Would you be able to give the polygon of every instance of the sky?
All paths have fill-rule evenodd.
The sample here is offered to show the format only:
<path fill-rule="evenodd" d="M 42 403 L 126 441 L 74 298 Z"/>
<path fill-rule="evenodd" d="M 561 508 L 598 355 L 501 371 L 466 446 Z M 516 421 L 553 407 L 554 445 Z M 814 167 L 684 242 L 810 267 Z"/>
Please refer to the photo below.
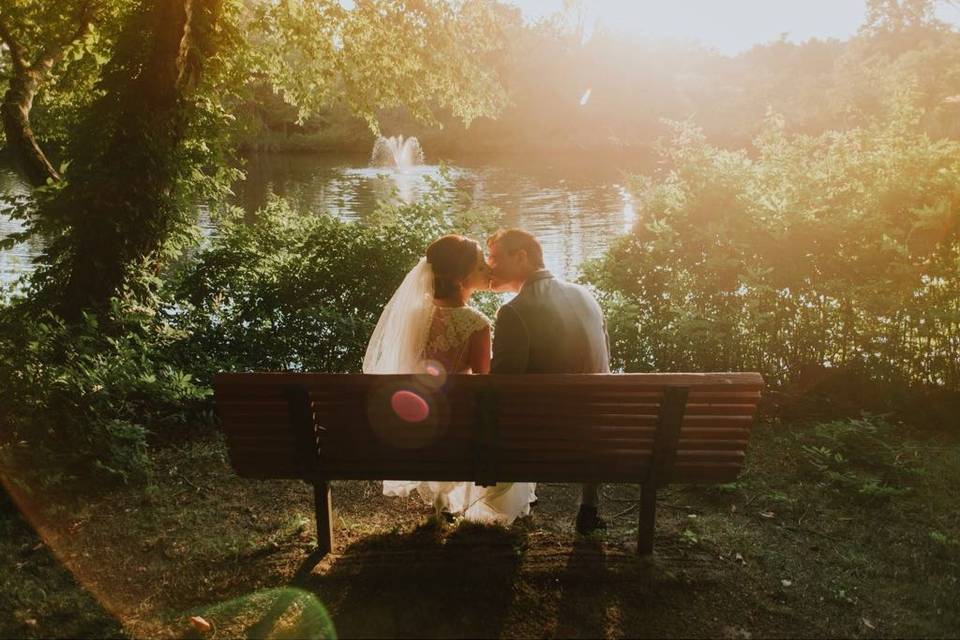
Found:
<path fill-rule="evenodd" d="M 585 26 L 588 30 L 598 23 L 609 29 L 652 38 L 695 40 L 731 56 L 748 49 L 753 45 L 778 39 L 785 32 L 789 41 L 801 42 L 813 37 L 846 39 L 855 33 L 862 22 L 865 12 L 864 0 L 582 0 Z M 535 19 L 559 11 L 564 5 L 563 0 L 509 0 L 522 9 L 527 19 Z M 960 3 L 953 5 L 944 3 L 937 12 L 941 19 L 960 26 Z"/>

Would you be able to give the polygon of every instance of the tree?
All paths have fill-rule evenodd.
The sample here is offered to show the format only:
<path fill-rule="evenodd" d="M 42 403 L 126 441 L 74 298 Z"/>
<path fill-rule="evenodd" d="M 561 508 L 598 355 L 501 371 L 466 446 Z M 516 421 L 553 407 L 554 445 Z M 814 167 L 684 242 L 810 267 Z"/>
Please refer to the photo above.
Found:
<path fill-rule="evenodd" d="M 865 21 L 861 28 L 861 32 L 876 34 L 906 31 L 917 28 L 929 28 L 940 24 L 936 17 L 934 0 L 867 0 Z"/>
<path fill-rule="evenodd" d="M 867 0 L 865 20 L 859 31 L 860 39 L 866 39 L 868 51 L 896 56 L 912 49 L 919 48 L 949 29 L 947 25 L 936 17 L 936 0 Z"/>
<path fill-rule="evenodd" d="M 179 228 L 184 212 L 184 186 L 199 164 L 195 151 L 184 144 L 203 115 L 205 73 L 216 69 L 218 46 L 225 39 L 221 22 L 223 0 L 140 0 L 124 23 L 111 60 L 105 65 L 95 98 L 66 152 L 72 164 L 65 180 L 55 188 L 36 193 L 37 209 L 32 217 L 32 230 L 47 239 L 39 270 L 42 290 L 54 296 L 50 303 L 69 319 L 78 319 L 83 309 L 104 310 L 110 298 L 122 291 L 134 266 L 157 259 L 170 235 Z"/>
<path fill-rule="evenodd" d="M 95 98 L 65 152 L 71 168 L 63 183 L 35 194 L 35 210 L 28 213 L 29 233 L 43 236 L 46 245 L 34 278 L 36 301 L 76 321 L 84 310 L 100 311 L 144 274 L 156 274 L 184 243 L 195 227 L 195 202 L 222 197 L 233 174 L 225 161 L 224 131 L 239 93 L 253 81 L 268 82 L 304 115 L 332 102 L 343 102 L 375 127 L 378 108 L 404 104 L 429 121 L 437 107 L 449 110 L 468 122 L 478 115 L 494 115 L 504 99 L 496 78 L 484 65 L 484 57 L 496 48 L 498 23 L 489 0 L 474 0 L 453 4 L 439 0 L 360 0 L 351 11 L 331 0 L 285 0 L 261 4 L 231 0 L 140 0 L 130 12 L 97 85 Z"/>
<path fill-rule="evenodd" d="M 251 42 L 258 76 L 267 79 L 285 100 L 298 108 L 301 120 L 332 104 L 343 104 L 377 130 L 377 111 L 404 106 L 422 121 L 437 124 L 436 109 L 448 110 L 467 124 L 480 115 L 495 116 L 505 103 L 505 95 L 493 70 L 493 60 L 503 44 L 503 32 L 510 15 L 496 0 L 358 0 L 351 10 L 336 0 L 281 0 L 254 5 Z"/>
<path fill-rule="evenodd" d="M 60 176 L 39 146 L 31 126 L 30 115 L 35 96 L 56 66 L 60 64 L 71 50 L 79 45 L 81 54 L 83 45 L 90 46 L 95 40 L 91 28 L 98 16 L 105 10 L 104 0 L 67 0 L 59 2 L 46 2 L 42 0 L 13 0 L 0 7 L 0 37 L 9 59 L 8 70 L 9 82 L 0 107 L 7 144 L 12 148 L 23 171 L 32 184 L 39 186 L 50 180 L 59 180 Z"/>

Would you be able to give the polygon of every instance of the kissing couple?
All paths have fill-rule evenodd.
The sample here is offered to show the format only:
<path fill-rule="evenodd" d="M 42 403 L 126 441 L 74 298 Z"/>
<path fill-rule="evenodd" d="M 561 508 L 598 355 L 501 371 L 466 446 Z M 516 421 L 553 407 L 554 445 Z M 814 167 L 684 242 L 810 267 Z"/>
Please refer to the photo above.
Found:
<path fill-rule="evenodd" d="M 531 233 L 517 229 L 500 229 L 487 240 L 487 254 L 476 240 L 457 235 L 446 235 L 433 242 L 384 308 L 366 351 L 362 372 L 370 374 L 397 374 L 441 371 L 448 374 L 609 373 L 609 351 L 605 325 L 600 306 L 585 287 L 559 280 L 544 268 L 542 245 Z M 529 513 L 531 503 L 536 502 L 535 483 L 502 483 L 482 488 L 471 482 L 402 481 L 384 480 L 384 495 L 405 497 L 414 491 L 449 520 L 457 514 L 470 521 L 508 524 Z M 581 504 L 576 520 L 576 530 L 584 535 L 607 526 L 598 515 L 599 485 L 587 484 L 582 487 Z M 498 310 L 495 325 L 482 313 L 467 304 L 474 292 L 482 290 L 517 293 Z"/>

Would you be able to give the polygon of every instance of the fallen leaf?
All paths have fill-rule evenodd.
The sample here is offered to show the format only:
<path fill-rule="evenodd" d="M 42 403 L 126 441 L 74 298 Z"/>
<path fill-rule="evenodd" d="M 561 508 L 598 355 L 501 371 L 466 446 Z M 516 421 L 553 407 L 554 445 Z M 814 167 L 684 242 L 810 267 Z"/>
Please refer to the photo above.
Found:
<path fill-rule="evenodd" d="M 722 637 L 738 640 L 752 640 L 752 633 L 744 628 L 737 626 L 724 626 L 722 629 Z"/>
<path fill-rule="evenodd" d="M 205 633 L 211 630 L 212 625 L 202 617 L 198 616 L 191 616 L 188 621 L 198 630 Z"/>
<path fill-rule="evenodd" d="M 862 623 L 869 629 L 872 630 L 876 630 L 876 626 L 869 620 L 865 618 L 861 618 Z"/>

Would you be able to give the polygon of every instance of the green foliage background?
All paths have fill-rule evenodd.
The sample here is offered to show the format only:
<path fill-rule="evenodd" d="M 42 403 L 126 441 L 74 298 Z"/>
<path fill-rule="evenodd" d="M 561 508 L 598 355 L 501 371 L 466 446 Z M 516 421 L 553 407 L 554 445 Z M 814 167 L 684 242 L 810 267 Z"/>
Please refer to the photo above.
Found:
<path fill-rule="evenodd" d="M 617 240 L 604 257 L 585 268 L 585 278 L 600 291 L 607 309 L 616 364 L 628 371 L 746 370 L 762 372 L 770 384 L 785 384 L 821 367 L 854 369 L 874 381 L 902 385 L 930 385 L 960 388 L 960 143 L 929 138 L 920 126 L 921 114 L 904 95 L 892 103 L 888 115 L 865 127 L 813 137 L 785 132 L 782 119 L 771 115 L 750 151 L 730 151 L 707 144 L 701 131 L 689 123 L 674 123 L 672 137 L 661 149 L 667 168 L 657 176 L 638 178 L 632 184 L 640 219 L 631 233 Z"/>

